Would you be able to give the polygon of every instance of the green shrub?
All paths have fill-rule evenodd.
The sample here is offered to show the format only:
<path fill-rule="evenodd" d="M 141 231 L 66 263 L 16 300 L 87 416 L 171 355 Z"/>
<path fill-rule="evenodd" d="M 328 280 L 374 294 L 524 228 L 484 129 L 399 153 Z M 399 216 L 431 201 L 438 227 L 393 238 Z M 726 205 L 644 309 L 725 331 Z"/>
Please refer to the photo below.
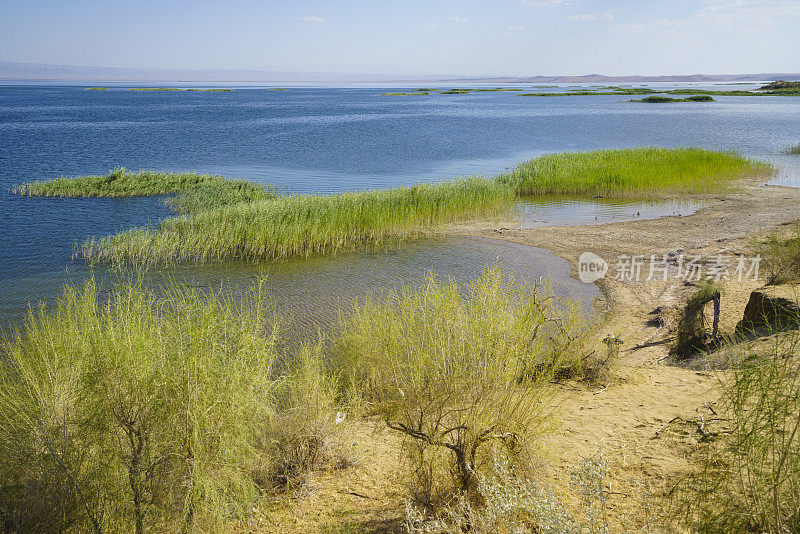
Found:
<path fill-rule="evenodd" d="M 106 298 L 91 282 L 82 289 L 66 288 L 55 309 L 34 311 L 23 328 L 0 345 L 0 476 L 0 519 L 13 530 L 34 525 L 41 531 L 92 530 L 151 532 L 195 530 L 224 531 L 242 528 L 263 493 L 288 482 L 274 475 L 285 471 L 286 457 L 302 458 L 309 445 L 301 438 L 276 444 L 274 435 L 302 435 L 321 443 L 329 437 L 312 434 L 325 429 L 306 422 L 335 417 L 324 383 L 309 363 L 297 369 L 290 368 L 283 378 L 276 376 L 276 321 L 265 310 L 268 303 L 261 283 L 233 298 L 170 284 L 157 294 L 137 284 L 119 283 Z M 38 512 L 52 503 L 58 504 L 40 517 Z M 314 463 L 306 460 L 297 469 L 309 468 Z M 308 399 L 314 399 L 313 413 L 309 413 Z M 302 388 L 307 399 L 296 394 Z"/>
<path fill-rule="evenodd" d="M 383 301 L 366 303 L 347 320 L 333 346 L 332 368 L 341 377 L 346 394 L 363 402 L 384 418 L 389 427 L 405 435 L 404 450 L 409 467 L 409 487 L 414 502 L 428 510 L 436 510 L 458 493 L 478 501 L 477 478 L 497 455 L 524 460 L 542 417 L 543 386 L 560 367 L 580 358 L 579 340 L 573 328 L 582 321 L 570 315 L 570 307 L 560 306 L 545 288 L 517 284 L 494 268 L 486 272 L 466 288 L 437 282 L 432 276 L 423 288 L 392 293 Z"/>

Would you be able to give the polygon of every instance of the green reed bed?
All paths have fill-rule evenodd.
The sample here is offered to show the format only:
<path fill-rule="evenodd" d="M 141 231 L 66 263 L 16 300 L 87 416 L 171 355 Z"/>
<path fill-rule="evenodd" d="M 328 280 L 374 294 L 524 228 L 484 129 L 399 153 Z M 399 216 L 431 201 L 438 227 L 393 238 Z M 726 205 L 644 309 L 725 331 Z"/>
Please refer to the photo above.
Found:
<path fill-rule="evenodd" d="M 85 90 L 98 91 L 105 91 L 110 90 L 106 87 L 87 87 L 89 88 L 85 88 Z"/>
<path fill-rule="evenodd" d="M 523 93 L 518 96 L 544 97 L 577 96 L 604 95 L 604 96 L 627 95 L 663 94 L 676 95 L 696 95 L 719 96 L 800 96 L 800 82 L 774 82 L 753 91 L 747 90 L 712 90 L 689 88 L 682 88 L 670 90 L 660 91 L 645 87 L 635 88 L 612 86 L 598 90 L 575 89 L 564 92 L 545 92 Z"/>
<path fill-rule="evenodd" d="M 770 176 L 774 169 L 768 164 L 746 158 L 735 152 L 710 151 L 698 148 L 656 148 L 650 147 L 546 155 L 521 164 L 510 172 L 499 177 L 499 181 L 511 185 L 519 195 L 539 195 L 556 194 L 611 197 L 637 197 L 710 193 L 726 190 L 739 178 Z"/>
<path fill-rule="evenodd" d="M 130 172 L 120 166 L 105 175 L 92 175 L 76 177 L 61 177 L 56 179 L 35 181 L 20 185 L 13 189 L 14 193 L 20 195 L 43 196 L 78 197 L 96 196 L 103 197 L 123 197 L 144 196 L 179 193 L 202 183 L 225 180 L 218 176 L 190 173 L 167 173 L 146 171 Z"/>
<path fill-rule="evenodd" d="M 12 192 L 19 195 L 38 196 L 79 197 L 129 197 L 179 194 L 176 198 L 170 199 L 167 203 L 177 211 L 183 213 L 241 202 L 249 202 L 271 198 L 275 195 L 274 190 L 246 180 L 230 180 L 217 175 L 190 173 L 171 173 L 144 171 L 130 172 L 121 167 L 111 171 L 108 175 L 95 175 L 76 177 L 66 177 L 31 182 L 15 187 Z"/>
<path fill-rule="evenodd" d="M 81 247 L 81 254 L 90 261 L 165 264 L 180 262 L 212 262 L 235 258 L 253 261 L 293 256 L 307 256 L 378 245 L 389 240 L 409 237 L 435 225 L 463 219 L 499 214 L 508 210 L 514 199 L 513 191 L 499 182 L 481 177 L 450 182 L 328 196 L 309 195 L 280 197 L 270 200 L 237 204 L 162 221 L 157 227 L 136 229 L 111 236 L 87 240 Z"/>
<path fill-rule="evenodd" d="M 743 157 L 734 152 L 717 152 L 694 148 L 637 148 L 546 155 L 522 164 L 510 172 L 493 179 L 478 177 L 436 184 L 326 196 L 308 195 L 277 196 L 275 190 L 242 180 L 236 181 L 208 175 L 113 171 L 110 175 L 59 179 L 25 184 L 15 189 L 16 194 L 76 196 L 129 196 L 155 194 L 177 194 L 166 202 L 183 217 L 167 219 L 156 226 L 129 230 L 115 235 L 90 239 L 82 244 L 78 254 L 91 262 L 128 262 L 144 264 L 161 264 L 222 261 L 232 259 L 256 261 L 287 257 L 323 254 L 374 246 L 423 234 L 439 224 L 505 214 L 520 196 L 557 194 L 562 195 L 634 198 L 720 192 L 741 178 L 769 176 L 773 167 Z"/>

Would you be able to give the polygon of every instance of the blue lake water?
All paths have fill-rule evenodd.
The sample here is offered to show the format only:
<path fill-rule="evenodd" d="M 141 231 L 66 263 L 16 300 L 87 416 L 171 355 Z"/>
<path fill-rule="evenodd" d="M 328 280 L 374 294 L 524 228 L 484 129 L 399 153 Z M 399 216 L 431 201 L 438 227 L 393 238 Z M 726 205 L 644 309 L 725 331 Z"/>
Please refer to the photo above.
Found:
<path fill-rule="evenodd" d="M 522 160 L 548 152 L 651 145 L 731 149 L 776 163 L 780 167 L 777 183 L 800 186 L 800 158 L 783 155 L 784 148 L 800 141 L 800 97 L 719 97 L 715 103 L 654 105 L 624 102 L 631 97 L 609 96 L 526 98 L 511 92 L 461 95 L 381 96 L 397 87 L 304 87 L 272 92 L 263 87 L 236 85 L 234 92 L 135 92 L 114 84 L 109 91 L 85 91 L 82 86 L 32 85 L 0 85 L 0 317 L 0 322 L 22 315 L 28 301 L 51 297 L 63 280 L 86 277 L 86 268 L 71 260 L 72 246 L 87 237 L 154 222 L 170 214 L 159 199 L 55 199 L 14 197 L 9 190 L 13 185 L 34 179 L 105 172 L 118 165 L 133 169 L 211 172 L 275 185 L 283 192 L 329 193 L 426 182 L 472 174 L 496 174 Z M 698 206 L 676 204 L 646 208 L 632 204 L 561 201 L 561 205 L 521 206 L 525 225 L 580 224 L 691 211 Z M 491 263 L 492 252 L 462 261 L 463 268 L 446 259 L 427 266 L 464 278 L 474 271 L 474 262 Z"/>

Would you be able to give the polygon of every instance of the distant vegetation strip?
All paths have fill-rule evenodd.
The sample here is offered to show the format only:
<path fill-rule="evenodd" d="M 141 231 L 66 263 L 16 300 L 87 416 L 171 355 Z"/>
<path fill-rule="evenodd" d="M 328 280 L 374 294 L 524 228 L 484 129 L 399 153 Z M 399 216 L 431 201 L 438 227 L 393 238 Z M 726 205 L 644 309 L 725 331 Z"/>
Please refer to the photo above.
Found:
<path fill-rule="evenodd" d="M 633 99 L 628 101 L 631 102 L 656 103 L 696 102 L 711 102 L 715 101 L 710 95 L 696 95 L 686 98 L 678 99 L 664 96 L 652 95 L 641 99 Z"/>
<path fill-rule="evenodd" d="M 557 194 L 611 197 L 641 197 L 653 195 L 678 195 L 712 193 L 726 189 L 736 180 L 746 177 L 769 176 L 775 171 L 769 164 L 746 158 L 735 152 L 712 151 L 699 148 L 661 148 L 649 147 L 545 155 L 521 164 L 508 173 L 500 176 L 498 180 L 511 186 L 519 196 Z"/>
<path fill-rule="evenodd" d="M 431 88 L 419 88 L 413 90 L 397 92 L 391 92 L 383 93 L 382 96 L 411 96 L 420 95 L 443 94 L 465 94 L 489 92 L 516 92 L 523 91 L 523 89 L 517 88 L 453 88 L 448 90 Z"/>
<path fill-rule="evenodd" d="M 167 91 L 171 92 L 175 91 L 192 92 L 232 92 L 232 89 L 226 88 L 209 88 L 205 89 L 193 88 L 189 88 L 185 89 L 181 88 L 153 87 L 151 88 L 129 88 L 128 91 Z"/>
<path fill-rule="evenodd" d="M 110 90 L 106 87 L 87 87 L 89 88 L 85 88 L 85 90 L 100 91 L 105 91 Z"/>
<path fill-rule="evenodd" d="M 649 88 L 629 88 L 614 86 L 599 88 L 605 90 L 582 89 L 563 92 L 543 92 L 523 93 L 518 96 L 543 97 L 574 96 L 607 95 L 607 96 L 620 95 L 653 94 L 688 95 L 727 96 L 800 96 L 800 82 L 776 81 L 772 82 L 753 91 L 745 90 L 711 90 L 687 88 L 659 91 Z"/>

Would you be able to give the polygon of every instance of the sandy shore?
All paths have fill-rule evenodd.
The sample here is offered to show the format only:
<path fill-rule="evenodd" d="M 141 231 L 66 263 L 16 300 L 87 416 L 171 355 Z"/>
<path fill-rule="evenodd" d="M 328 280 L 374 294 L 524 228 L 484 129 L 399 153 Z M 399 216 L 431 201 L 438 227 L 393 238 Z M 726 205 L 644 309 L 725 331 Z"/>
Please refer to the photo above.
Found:
<path fill-rule="evenodd" d="M 601 449 L 610 465 L 608 512 L 614 530 L 631 529 L 644 518 L 652 519 L 668 507 L 668 491 L 691 470 L 689 460 L 699 439 L 696 422 L 712 413 L 717 398 L 715 373 L 671 365 L 667 357 L 678 316 L 692 287 L 677 279 L 664 282 L 624 282 L 613 280 L 613 273 L 598 283 L 604 296 L 600 305 L 605 318 L 604 328 L 624 341 L 619 366 L 609 386 L 562 385 L 562 400 L 554 406 L 555 431 L 541 447 L 545 468 L 559 485 L 567 486 L 571 467 Z M 717 254 L 749 254 L 748 245 L 755 237 L 800 219 L 800 188 L 748 185 L 741 189 L 721 196 L 703 198 L 709 205 L 692 215 L 587 226 L 519 229 L 510 222 L 497 221 L 448 227 L 445 233 L 500 239 L 543 248 L 569 261 L 575 277 L 578 255 L 589 250 L 612 262 L 618 255 L 660 255 L 675 251 L 706 256 Z M 349 525 L 357 531 L 396 531 L 402 518 L 404 489 L 400 477 L 399 437 L 374 421 L 359 421 L 357 446 L 364 461 L 351 470 L 315 474 L 308 499 L 287 502 L 284 517 L 273 528 L 284 530 L 318 530 Z M 726 281 L 722 305 L 721 328 L 730 333 L 741 316 L 750 292 L 763 283 L 752 281 Z"/>

